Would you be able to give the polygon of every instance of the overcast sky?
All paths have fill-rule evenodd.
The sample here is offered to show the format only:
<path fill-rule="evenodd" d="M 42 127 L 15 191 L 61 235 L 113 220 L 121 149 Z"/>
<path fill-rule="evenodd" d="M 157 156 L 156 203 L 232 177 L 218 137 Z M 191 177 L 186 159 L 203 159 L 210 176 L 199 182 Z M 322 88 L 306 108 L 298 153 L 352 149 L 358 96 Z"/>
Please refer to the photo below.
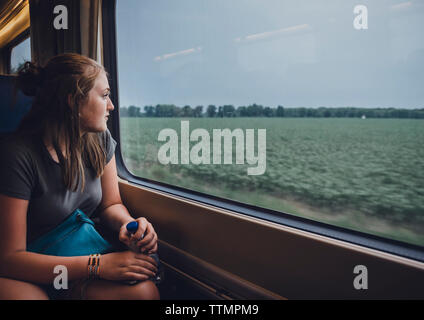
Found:
<path fill-rule="evenodd" d="M 117 0 L 117 27 L 120 106 L 136 105 L 141 106 L 165 103 L 196 106 L 232 104 L 237 106 L 255 103 L 273 107 L 280 105 L 288 107 L 335 107 L 344 106 L 369 107 L 424 108 L 424 43 L 423 39 L 424 23 L 424 1 L 416 0 L 230 0 Z M 368 7 L 368 30 L 356 30 L 353 25 L 355 15 L 352 8 L 362 3 Z"/>

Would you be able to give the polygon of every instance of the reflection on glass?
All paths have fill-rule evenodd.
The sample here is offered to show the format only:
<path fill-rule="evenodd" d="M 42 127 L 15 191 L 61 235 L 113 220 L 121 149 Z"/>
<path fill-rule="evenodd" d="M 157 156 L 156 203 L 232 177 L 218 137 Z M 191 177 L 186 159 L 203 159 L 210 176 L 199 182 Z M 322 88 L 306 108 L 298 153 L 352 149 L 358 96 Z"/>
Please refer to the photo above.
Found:
<path fill-rule="evenodd" d="M 30 38 L 28 38 L 13 48 L 11 54 L 11 73 L 16 73 L 20 66 L 26 61 L 30 61 L 31 59 L 31 55 Z"/>

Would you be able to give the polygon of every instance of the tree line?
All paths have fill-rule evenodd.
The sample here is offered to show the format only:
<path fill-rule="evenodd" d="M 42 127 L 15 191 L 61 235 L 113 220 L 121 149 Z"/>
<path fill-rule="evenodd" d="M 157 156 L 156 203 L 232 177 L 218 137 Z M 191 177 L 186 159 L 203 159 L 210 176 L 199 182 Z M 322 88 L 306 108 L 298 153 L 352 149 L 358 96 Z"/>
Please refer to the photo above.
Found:
<path fill-rule="evenodd" d="M 132 105 L 128 107 L 121 107 L 119 111 L 121 117 L 209 117 L 213 118 L 216 117 L 220 118 L 227 117 L 318 117 L 327 118 L 331 117 L 354 118 L 364 117 L 369 118 L 409 118 L 424 119 L 424 108 L 420 109 L 375 108 L 367 108 L 345 107 L 330 108 L 326 107 L 312 108 L 301 107 L 293 108 L 287 108 L 280 105 L 276 108 L 254 104 L 246 106 L 240 106 L 236 108 L 232 105 L 225 105 L 216 107 L 215 105 L 208 105 L 205 111 L 203 106 L 197 106 L 193 108 L 188 105 L 181 107 L 176 106 L 172 104 L 159 104 L 155 106 L 145 106 L 143 113 L 140 107 Z"/>

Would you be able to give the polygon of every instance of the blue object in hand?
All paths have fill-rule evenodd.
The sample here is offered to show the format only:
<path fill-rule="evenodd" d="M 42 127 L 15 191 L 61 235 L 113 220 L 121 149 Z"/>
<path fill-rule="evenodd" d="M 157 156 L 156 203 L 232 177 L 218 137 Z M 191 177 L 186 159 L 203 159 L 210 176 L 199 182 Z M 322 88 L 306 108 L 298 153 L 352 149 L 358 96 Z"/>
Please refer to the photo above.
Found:
<path fill-rule="evenodd" d="M 137 221 L 133 221 L 129 223 L 126 226 L 128 232 L 132 234 L 133 234 L 137 231 L 138 227 L 138 223 Z"/>
<path fill-rule="evenodd" d="M 153 258 L 156 262 L 158 267 L 159 272 L 158 273 L 153 280 L 156 284 L 161 283 L 163 280 L 163 273 L 162 266 L 161 266 L 159 258 L 157 254 L 149 254 L 149 256 Z M 134 234 L 138 229 L 138 222 L 136 221 L 131 221 L 133 222 L 129 222 L 126 226 L 127 231 L 131 234 Z M 129 283 L 132 284 L 139 282 L 137 281 L 133 281 Z M 141 238 L 141 240 L 144 236 L 144 233 Z"/>
<path fill-rule="evenodd" d="M 129 223 L 126 225 L 127 231 L 131 234 L 135 234 L 138 229 L 138 223 L 137 221 L 133 221 Z M 144 237 L 144 233 L 143 235 L 137 240 L 142 240 Z"/>

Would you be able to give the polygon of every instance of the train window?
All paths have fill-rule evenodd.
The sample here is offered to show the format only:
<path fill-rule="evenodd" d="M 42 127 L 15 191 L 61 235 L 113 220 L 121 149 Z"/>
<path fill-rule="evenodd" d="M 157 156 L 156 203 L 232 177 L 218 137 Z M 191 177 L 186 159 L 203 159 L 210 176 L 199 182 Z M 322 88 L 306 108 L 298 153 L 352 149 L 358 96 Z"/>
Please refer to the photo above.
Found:
<path fill-rule="evenodd" d="M 424 5 L 421 1 L 387 0 L 376 1 L 330 0 L 260 0 L 236 1 L 160 0 L 156 1 L 118 0 L 116 11 L 121 150 L 126 167 L 134 175 L 200 192 L 388 238 L 424 246 L 424 98 L 424 44 L 421 39 L 424 26 Z"/>
<path fill-rule="evenodd" d="M 29 37 L 14 47 L 12 49 L 11 54 L 11 58 L 10 62 L 11 64 L 10 73 L 16 73 L 20 66 L 26 61 L 31 61 L 31 52 L 30 39 Z"/>

